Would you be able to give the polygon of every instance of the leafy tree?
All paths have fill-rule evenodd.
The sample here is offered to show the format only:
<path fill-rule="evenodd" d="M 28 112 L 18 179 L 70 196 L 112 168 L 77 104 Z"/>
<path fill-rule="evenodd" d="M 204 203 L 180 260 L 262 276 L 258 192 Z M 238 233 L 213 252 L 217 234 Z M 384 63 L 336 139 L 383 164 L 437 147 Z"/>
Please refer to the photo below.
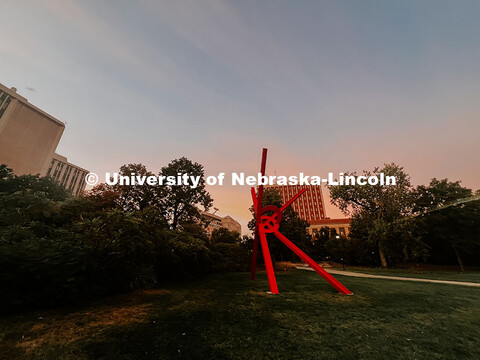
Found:
<path fill-rule="evenodd" d="M 428 186 L 418 186 L 416 190 L 416 210 L 420 215 L 418 219 L 419 224 L 425 231 L 425 240 L 432 248 L 432 256 L 434 261 L 441 262 L 449 261 L 452 250 L 462 271 L 464 270 L 463 257 L 480 258 L 480 198 L 472 196 L 472 190 L 461 186 L 459 181 L 451 182 L 446 179 L 438 180 L 434 178 Z M 464 202 L 457 202 L 464 199 Z"/>
<path fill-rule="evenodd" d="M 15 193 L 23 195 L 24 194 L 43 194 L 45 198 L 55 201 L 61 201 L 66 199 L 71 194 L 64 187 L 48 177 L 41 177 L 38 175 L 26 175 L 16 176 L 11 173 L 10 169 L 3 166 L 0 170 L 0 193 L 4 195 L 15 194 Z"/>
<path fill-rule="evenodd" d="M 330 237 L 330 232 L 328 227 L 322 227 L 317 231 L 315 231 L 312 237 L 312 245 L 309 254 L 313 259 L 322 260 L 326 258 L 327 254 L 325 246 Z"/>
<path fill-rule="evenodd" d="M 335 261 L 351 263 L 354 263 L 354 259 L 353 248 L 350 243 L 350 240 L 343 236 L 338 235 L 336 229 L 330 229 L 328 239 L 325 245 L 327 252 L 331 258 Z"/>
<path fill-rule="evenodd" d="M 253 248 L 253 236 L 243 235 L 240 242 L 240 245 L 245 249 L 251 253 Z"/>
<path fill-rule="evenodd" d="M 153 286 L 156 282 L 187 278 L 214 271 L 245 270 L 248 263 L 248 251 L 242 246 L 238 235 L 224 232 L 216 234 L 212 243 L 191 207 L 200 204 L 209 205 L 212 201 L 203 184 L 193 192 L 178 192 L 172 197 L 160 187 L 153 189 L 153 195 L 143 188 L 130 189 L 103 185 L 96 187 L 84 197 L 72 197 L 69 192 L 51 179 L 34 176 L 16 176 L 5 166 L 0 166 L 0 293 L 0 313 L 17 309 L 65 304 L 94 297 Z M 203 168 L 183 158 L 173 162 L 192 176 L 196 172 L 203 174 Z M 171 229 L 172 216 L 166 219 L 162 201 L 166 198 L 174 208 L 176 199 L 177 203 L 176 229 Z M 126 176 L 130 170 L 148 174 L 143 166 L 133 164 L 121 168 Z"/>
<path fill-rule="evenodd" d="M 117 201 L 121 209 L 128 211 L 135 211 L 144 209 L 149 206 L 158 206 L 160 202 L 159 193 L 159 189 L 155 186 L 148 185 L 147 182 L 141 185 L 136 183 L 133 185 L 121 185 L 117 184 L 112 187 L 114 191 L 120 195 Z M 145 165 L 140 163 L 134 164 L 123 165 L 120 169 L 119 176 L 129 176 L 133 175 L 142 177 L 155 176 L 152 172 L 148 171 Z"/>
<path fill-rule="evenodd" d="M 141 185 L 137 183 L 126 185 L 117 184 L 113 185 L 103 183 L 96 186 L 85 194 L 101 208 L 111 209 L 118 208 L 129 212 L 142 210 L 150 206 L 160 206 L 160 191 L 158 187 L 149 185 L 145 183 Z M 137 163 L 122 165 L 119 171 L 119 176 L 137 176 L 142 177 L 155 176 L 152 172 L 148 171 L 144 164 Z"/>
<path fill-rule="evenodd" d="M 85 196 L 98 207 L 102 209 L 111 209 L 120 208 L 120 200 L 121 194 L 115 190 L 113 186 L 105 183 L 100 183 L 94 187 L 90 190 L 85 192 Z"/>
<path fill-rule="evenodd" d="M 377 167 L 372 171 L 362 171 L 364 176 L 379 176 L 383 173 L 387 176 L 395 176 L 397 185 L 384 186 L 378 185 L 349 185 L 329 186 L 332 204 L 337 206 L 347 215 L 362 221 L 352 222 L 352 231 L 350 236 L 360 236 L 363 240 L 376 245 L 382 267 L 388 267 L 388 259 L 396 261 L 403 252 L 404 260 L 408 260 L 410 256 L 417 256 L 423 252 L 424 247 L 418 234 L 402 223 L 406 217 L 412 214 L 414 199 L 413 190 L 409 177 L 401 167 L 393 163 L 384 165 L 382 169 Z M 357 232 L 355 228 L 362 223 L 366 224 L 364 228 Z M 345 174 L 345 176 L 358 175 L 354 172 Z"/>
<path fill-rule="evenodd" d="M 55 217 L 59 213 L 58 204 L 63 201 L 69 198 L 69 193 L 66 189 L 49 178 L 29 175 L 14 176 L 9 169 L 3 166 L 0 171 L 2 173 L 0 181 L 0 238 L 9 243 L 16 241 L 20 241 L 34 237 L 42 237 L 53 236 L 57 229 L 53 226 Z"/>
<path fill-rule="evenodd" d="M 153 229 L 168 229 L 168 224 L 161 209 L 156 206 L 149 206 L 137 212 L 136 215 L 139 219 L 143 220 L 144 224 L 146 224 Z"/>
<path fill-rule="evenodd" d="M 201 164 L 193 162 L 185 157 L 174 160 L 161 169 L 159 176 L 172 176 L 176 177 L 180 174 L 186 174 L 194 177 L 199 176 L 200 180 L 198 185 L 195 189 L 188 185 L 166 185 L 162 186 L 162 207 L 170 224 L 172 229 L 176 229 L 179 224 L 183 222 L 201 221 L 201 216 L 197 206 L 202 206 L 206 212 L 209 209 L 213 201 L 210 195 L 205 188 L 204 170 Z"/>
<path fill-rule="evenodd" d="M 212 250 L 214 259 L 214 269 L 217 271 L 243 271 L 247 270 L 250 259 L 248 251 L 241 243 L 243 240 L 239 233 L 223 228 L 213 230 L 210 238 L 209 245 Z"/>
<path fill-rule="evenodd" d="M 226 244 L 240 244 L 241 240 L 240 234 L 236 232 L 232 231 L 227 230 L 229 229 L 224 228 L 214 229 L 213 231 L 210 238 L 210 243 L 213 244 L 217 244 L 221 243 Z"/>
<path fill-rule="evenodd" d="M 453 203 L 458 200 L 467 198 L 472 196 L 472 190 L 461 186 L 460 181 L 450 182 L 446 179 L 439 180 L 435 178 L 433 178 L 428 186 L 421 185 L 416 188 L 415 193 L 416 197 L 415 204 L 415 212 L 424 212 L 436 209 L 442 206 Z"/>
<path fill-rule="evenodd" d="M 3 192 L 4 190 L 5 182 L 9 180 L 13 177 L 13 174 L 12 169 L 8 168 L 5 164 L 0 164 L 0 192 Z"/>
<path fill-rule="evenodd" d="M 210 243 L 209 242 L 208 234 L 205 228 L 202 224 L 197 221 L 190 221 L 188 222 L 184 222 L 180 225 L 177 227 L 177 231 L 180 233 L 192 236 L 202 241 L 206 244 Z"/>

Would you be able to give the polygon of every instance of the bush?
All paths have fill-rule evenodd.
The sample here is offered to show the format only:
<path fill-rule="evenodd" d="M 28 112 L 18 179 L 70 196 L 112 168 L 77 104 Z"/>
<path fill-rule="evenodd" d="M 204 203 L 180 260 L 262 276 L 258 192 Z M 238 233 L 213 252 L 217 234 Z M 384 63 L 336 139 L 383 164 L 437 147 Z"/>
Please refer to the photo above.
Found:
<path fill-rule="evenodd" d="M 327 254 L 335 261 L 342 262 L 353 265 L 377 265 L 377 258 L 375 255 L 375 248 L 371 245 L 355 238 L 347 238 L 342 236 L 337 239 L 336 237 L 332 237 L 326 242 L 325 246 Z"/>
<path fill-rule="evenodd" d="M 0 311 L 6 312 L 28 308 L 63 305 L 100 296 L 138 289 L 150 288 L 161 282 L 190 278 L 216 271 L 240 271 L 248 268 L 248 251 L 241 246 L 239 234 L 224 230 L 218 231 L 210 240 L 202 226 L 195 222 L 185 223 L 173 230 L 169 228 L 167 220 L 160 207 L 146 206 L 136 212 L 106 205 L 98 197 L 73 198 L 61 187 L 50 179 L 36 176 L 14 176 L 4 167 L 0 167 L 0 269 Z"/>
<path fill-rule="evenodd" d="M 212 246 L 212 250 L 214 254 L 213 260 L 214 258 L 213 270 L 218 272 L 219 271 L 248 271 L 249 268 L 250 256 L 249 252 L 243 247 L 239 244 L 225 243 L 219 243 Z"/>
<path fill-rule="evenodd" d="M 99 295 L 106 292 L 105 288 L 97 285 L 100 278 L 97 272 L 98 262 L 94 253 L 85 248 L 75 246 L 71 243 L 63 243 L 42 239 L 35 239 L 11 244 L 0 244 L 0 261 L 2 268 L 0 275 L 0 308 L 4 311 L 25 307 L 50 306 L 83 298 L 87 298 L 92 295 Z"/>

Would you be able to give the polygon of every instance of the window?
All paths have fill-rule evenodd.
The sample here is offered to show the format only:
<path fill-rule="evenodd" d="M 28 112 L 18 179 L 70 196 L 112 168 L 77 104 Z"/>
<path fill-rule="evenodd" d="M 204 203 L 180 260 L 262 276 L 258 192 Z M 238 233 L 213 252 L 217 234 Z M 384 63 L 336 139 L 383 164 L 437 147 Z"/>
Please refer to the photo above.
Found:
<path fill-rule="evenodd" d="M 49 167 L 47 174 L 47 176 L 50 176 L 54 165 L 55 164 L 55 160 L 53 158 L 52 160 Z"/>
<path fill-rule="evenodd" d="M 55 180 L 57 180 L 58 176 L 59 176 L 61 171 L 62 165 L 60 162 L 57 162 L 55 169 L 53 173 L 52 178 Z"/>
<path fill-rule="evenodd" d="M 76 168 L 73 174 L 72 178 L 70 182 L 70 184 L 68 188 L 73 190 L 73 189 L 75 185 L 75 183 L 78 177 L 79 170 L 77 169 Z"/>
<path fill-rule="evenodd" d="M 83 185 L 86 173 L 84 172 L 80 172 L 80 175 L 78 181 L 78 186 L 76 191 L 76 195 L 79 196 L 80 196 L 83 190 Z"/>
<path fill-rule="evenodd" d="M 2 91 L 0 91 L 0 119 L 8 106 L 10 102 L 11 98 L 9 95 Z"/>
<path fill-rule="evenodd" d="M 71 172 L 72 168 L 72 166 L 68 166 L 67 164 L 67 168 L 63 175 L 61 183 L 61 185 L 63 185 L 65 186 L 67 182 Z"/>
<path fill-rule="evenodd" d="M 57 169 L 56 169 L 53 177 L 55 181 L 58 181 L 60 177 L 61 172 L 62 173 L 64 166 L 64 164 L 59 162 L 57 166 Z"/>

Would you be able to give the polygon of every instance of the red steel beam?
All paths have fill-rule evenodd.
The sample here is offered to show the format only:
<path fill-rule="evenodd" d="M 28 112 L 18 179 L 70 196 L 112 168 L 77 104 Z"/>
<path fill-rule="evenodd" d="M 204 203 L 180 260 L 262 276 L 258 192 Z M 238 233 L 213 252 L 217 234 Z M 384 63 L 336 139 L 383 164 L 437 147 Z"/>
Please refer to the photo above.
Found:
<path fill-rule="evenodd" d="M 337 280 L 330 274 L 321 267 L 312 259 L 308 256 L 282 234 L 278 231 L 274 231 L 274 235 L 299 257 L 305 262 L 320 275 L 338 291 L 343 294 L 348 295 L 353 295 L 353 293 L 349 290 Z"/>
<path fill-rule="evenodd" d="M 255 229 L 253 249 L 251 269 L 251 280 L 255 279 L 256 268 L 256 264 L 258 251 L 258 247 L 259 235 L 258 231 L 261 218 L 261 211 L 263 202 L 263 185 L 259 185 L 258 190 L 258 194 L 256 197 L 255 215 L 256 215 Z M 268 148 L 263 148 L 262 154 L 261 167 L 260 171 L 263 177 L 265 175 L 267 155 Z M 254 194 L 254 188 L 253 191 Z"/>

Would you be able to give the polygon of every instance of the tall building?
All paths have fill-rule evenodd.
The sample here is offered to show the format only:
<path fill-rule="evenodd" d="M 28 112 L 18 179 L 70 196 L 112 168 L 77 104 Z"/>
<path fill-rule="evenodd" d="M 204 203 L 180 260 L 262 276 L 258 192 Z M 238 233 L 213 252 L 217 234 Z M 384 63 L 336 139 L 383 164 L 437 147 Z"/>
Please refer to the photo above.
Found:
<path fill-rule="evenodd" d="M 332 219 L 326 216 L 322 187 L 318 185 L 301 186 L 297 185 L 271 185 L 264 188 L 274 188 L 281 194 L 283 203 L 285 203 L 304 188 L 308 190 L 295 201 L 291 205 L 299 217 L 307 221 L 310 225 L 308 229 L 309 234 L 313 234 L 323 227 L 327 227 L 330 229 L 335 229 L 337 234 L 340 236 L 348 236 L 350 232 L 350 218 Z"/>
<path fill-rule="evenodd" d="M 234 231 L 241 234 L 241 225 L 235 220 L 231 217 L 227 215 L 227 216 L 223 217 L 210 213 L 204 211 L 200 211 L 203 218 L 207 224 L 206 229 L 209 235 L 216 229 L 224 228 L 230 231 Z"/>
<path fill-rule="evenodd" d="M 311 185 L 306 187 L 309 189 L 303 194 L 291 205 L 300 218 L 308 221 L 308 222 L 325 219 L 326 215 L 321 186 L 319 185 Z M 273 188 L 279 192 L 282 197 L 283 203 L 287 202 L 289 200 L 295 195 L 302 190 L 306 186 L 294 185 L 287 185 L 283 186 L 279 185 L 271 185 L 264 188 Z"/>
<path fill-rule="evenodd" d="M 81 195 L 86 186 L 85 179 L 86 173 L 87 175 L 89 171 L 68 162 L 66 157 L 60 155 L 56 153 L 54 153 L 47 171 L 45 176 L 48 176 L 62 185 L 66 188 L 72 191 L 73 194 L 78 196 Z"/>
<path fill-rule="evenodd" d="M 241 234 L 241 226 L 239 222 L 238 222 L 228 215 L 224 217 L 223 217 L 221 221 L 221 223 L 222 227 L 227 229 L 227 230 Z"/>
<path fill-rule="evenodd" d="M 43 176 L 49 176 L 70 190 L 76 195 L 80 195 L 86 187 L 85 176 L 89 171 L 68 162 L 66 157 L 56 154 L 55 151 L 65 128 L 65 124 L 33 105 L 29 103 L 27 99 L 17 93 L 15 88 L 8 88 L 0 83 L 0 164 L 5 164 L 17 175 L 31 174 Z"/>

